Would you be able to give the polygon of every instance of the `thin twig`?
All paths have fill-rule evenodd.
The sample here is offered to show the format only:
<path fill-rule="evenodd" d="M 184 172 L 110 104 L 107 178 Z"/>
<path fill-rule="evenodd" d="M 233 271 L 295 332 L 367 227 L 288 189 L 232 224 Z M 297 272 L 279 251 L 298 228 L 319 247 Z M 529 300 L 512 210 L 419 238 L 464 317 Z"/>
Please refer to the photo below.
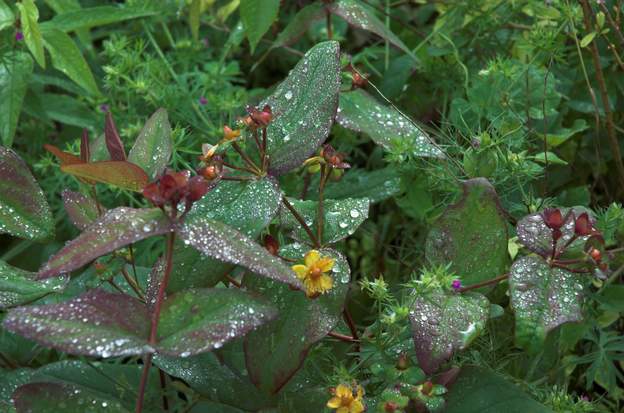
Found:
<path fill-rule="evenodd" d="M 241 157 L 252 171 L 256 174 L 259 174 L 261 171 L 251 159 L 240 147 L 236 142 L 232 142 L 232 148 L 237 152 L 238 152 Z"/>
<path fill-rule="evenodd" d="M 468 291 L 480 288 L 488 285 L 495 284 L 508 278 L 510 274 L 504 274 L 502 275 L 492 279 L 486 280 L 482 282 L 472 285 L 464 287 L 459 289 L 458 292 L 462 293 Z"/>
<path fill-rule="evenodd" d="M 290 212 L 291 212 L 293 216 L 300 224 L 306 232 L 315 247 L 319 247 L 321 245 L 315 235 L 307 224 L 304 219 L 292 205 L 287 199 L 286 197 L 283 197 L 282 200 L 283 203 Z"/>
<path fill-rule="evenodd" d="M 238 281 L 232 277 L 228 274 L 226 274 L 225 277 L 228 281 L 230 283 L 236 287 L 239 288 L 243 287 L 242 286 L 242 284 Z"/>
<path fill-rule="evenodd" d="M 329 332 L 327 335 L 334 338 L 338 339 L 342 341 L 355 343 L 359 343 L 360 341 L 359 339 L 355 339 L 354 337 L 349 336 L 334 332 Z"/>

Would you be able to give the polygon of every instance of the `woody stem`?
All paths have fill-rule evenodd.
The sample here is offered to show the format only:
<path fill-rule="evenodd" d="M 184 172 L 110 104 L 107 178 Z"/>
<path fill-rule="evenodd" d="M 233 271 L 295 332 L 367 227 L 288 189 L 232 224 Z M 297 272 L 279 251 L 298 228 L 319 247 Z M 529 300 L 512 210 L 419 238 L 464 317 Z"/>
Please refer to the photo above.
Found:
<path fill-rule="evenodd" d="M 254 173 L 255 174 L 259 174 L 260 172 L 259 168 L 255 165 L 255 164 L 249 157 L 240 147 L 236 142 L 232 142 L 232 146 L 239 154 L 248 166 Z"/>
<path fill-rule="evenodd" d="M 510 274 L 504 274 L 502 275 L 492 279 L 483 281 L 483 282 L 468 286 L 465 287 L 458 290 L 461 293 L 472 290 L 480 288 L 488 285 L 495 284 L 508 278 Z"/>
<path fill-rule="evenodd" d="M 152 315 L 149 342 L 151 345 L 155 345 L 157 341 L 157 329 L 163 302 L 170 276 L 172 267 L 172 259 L 175 236 L 175 232 L 171 232 L 167 237 L 166 249 L 165 256 L 166 264 L 162 280 L 161 281 L 158 292 Z M 145 356 L 143 372 L 142 373 L 137 399 L 135 413 L 141 413 L 142 411 L 145 391 L 150 368 L 152 363 L 152 353 Z"/>
<path fill-rule="evenodd" d="M 287 199 L 286 197 L 283 197 L 282 200 L 283 203 L 293 216 L 300 224 L 307 234 L 315 247 L 320 247 L 320 243 L 312 231 L 303 218 Z"/>

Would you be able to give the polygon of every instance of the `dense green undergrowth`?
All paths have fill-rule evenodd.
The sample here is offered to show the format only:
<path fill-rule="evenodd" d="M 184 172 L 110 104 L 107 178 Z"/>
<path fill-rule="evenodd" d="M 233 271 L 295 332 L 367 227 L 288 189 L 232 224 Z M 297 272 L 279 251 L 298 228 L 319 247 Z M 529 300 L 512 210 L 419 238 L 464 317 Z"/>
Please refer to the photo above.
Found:
<path fill-rule="evenodd" d="M 362 412 L 616 412 L 624 408 L 623 313 L 624 162 L 621 151 L 624 128 L 624 4 L 618 0 L 454 0 L 186 0 L 109 2 L 97 0 L 0 0 L 0 393 L 0 411 L 15 412 Z"/>

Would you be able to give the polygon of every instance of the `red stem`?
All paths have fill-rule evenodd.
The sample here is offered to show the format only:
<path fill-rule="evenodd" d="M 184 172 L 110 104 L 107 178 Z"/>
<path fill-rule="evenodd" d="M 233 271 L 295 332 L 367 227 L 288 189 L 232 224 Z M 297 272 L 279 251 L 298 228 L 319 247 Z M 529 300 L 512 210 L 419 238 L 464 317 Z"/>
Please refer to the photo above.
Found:
<path fill-rule="evenodd" d="M 497 283 L 506 279 L 509 277 L 509 274 L 504 274 L 502 275 L 497 277 L 489 280 L 462 288 L 461 288 L 457 291 L 461 293 L 475 289 L 477 289 L 488 285 Z"/>
<path fill-rule="evenodd" d="M 150 345 L 155 345 L 157 342 L 157 329 L 163 302 L 170 276 L 172 267 L 172 261 L 173 249 L 175 238 L 175 232 L 171 232 L 167 237 L 166 252 L 166 265 L 164 274 L 158 292 L 152 316 L 149 340 Z M 152 352 L 145 356 L 144 366 L 138 393 L 135 412 L 140 413 L 142 412 L 145 390 L 150 369 L 152 362 Z"/>
<path fill-rule="evenodd" d="M 341 340 L 341 341 L 358 343 L 361 341 L 359 340 L 349 336 L 334 332 L 330 332 L 329 331 L 328 336 Z"/>

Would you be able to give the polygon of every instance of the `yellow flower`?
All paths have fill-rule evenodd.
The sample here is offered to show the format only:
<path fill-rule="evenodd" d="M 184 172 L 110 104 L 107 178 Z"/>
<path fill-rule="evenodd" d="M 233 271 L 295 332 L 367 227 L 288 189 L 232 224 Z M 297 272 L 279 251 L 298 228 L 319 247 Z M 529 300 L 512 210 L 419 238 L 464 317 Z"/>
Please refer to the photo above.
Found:
<path fill-rule="evenodd" d="M 234 140 L 240 136 L 241 135 L 241 131 L 237 129 L 236 130 L 232 130 L 229 126 L 225 125 L 223 128 L 224 133 L 223 137 L 223 141 L 230 141 Z"/>
<path fill-rule="evenodd" d="M 293 271 L 297 274 L 297 277 L 303 282 L 307 297 L 315 297 L 326 292 L 332 288 L 333 284 L 333 279 L 327 273 L 332 270 L 335 260 L 329 257 L 320 255 L 319 251 L 315 250 L 310 250 L 304 257 L 304 265 L 300 264 L 292 266 Z"/>
<path fill-rule="evenodd" d="M 334 392 L 334 396 L 327 403 L 327 407 L 336 410 L 336 413 L 360 413 L 364 411 L 364 405 L 362 401 L 363 391 L 362 387 L 358 385 L 354 388 L 340 383 L 336 388 Z"/>

